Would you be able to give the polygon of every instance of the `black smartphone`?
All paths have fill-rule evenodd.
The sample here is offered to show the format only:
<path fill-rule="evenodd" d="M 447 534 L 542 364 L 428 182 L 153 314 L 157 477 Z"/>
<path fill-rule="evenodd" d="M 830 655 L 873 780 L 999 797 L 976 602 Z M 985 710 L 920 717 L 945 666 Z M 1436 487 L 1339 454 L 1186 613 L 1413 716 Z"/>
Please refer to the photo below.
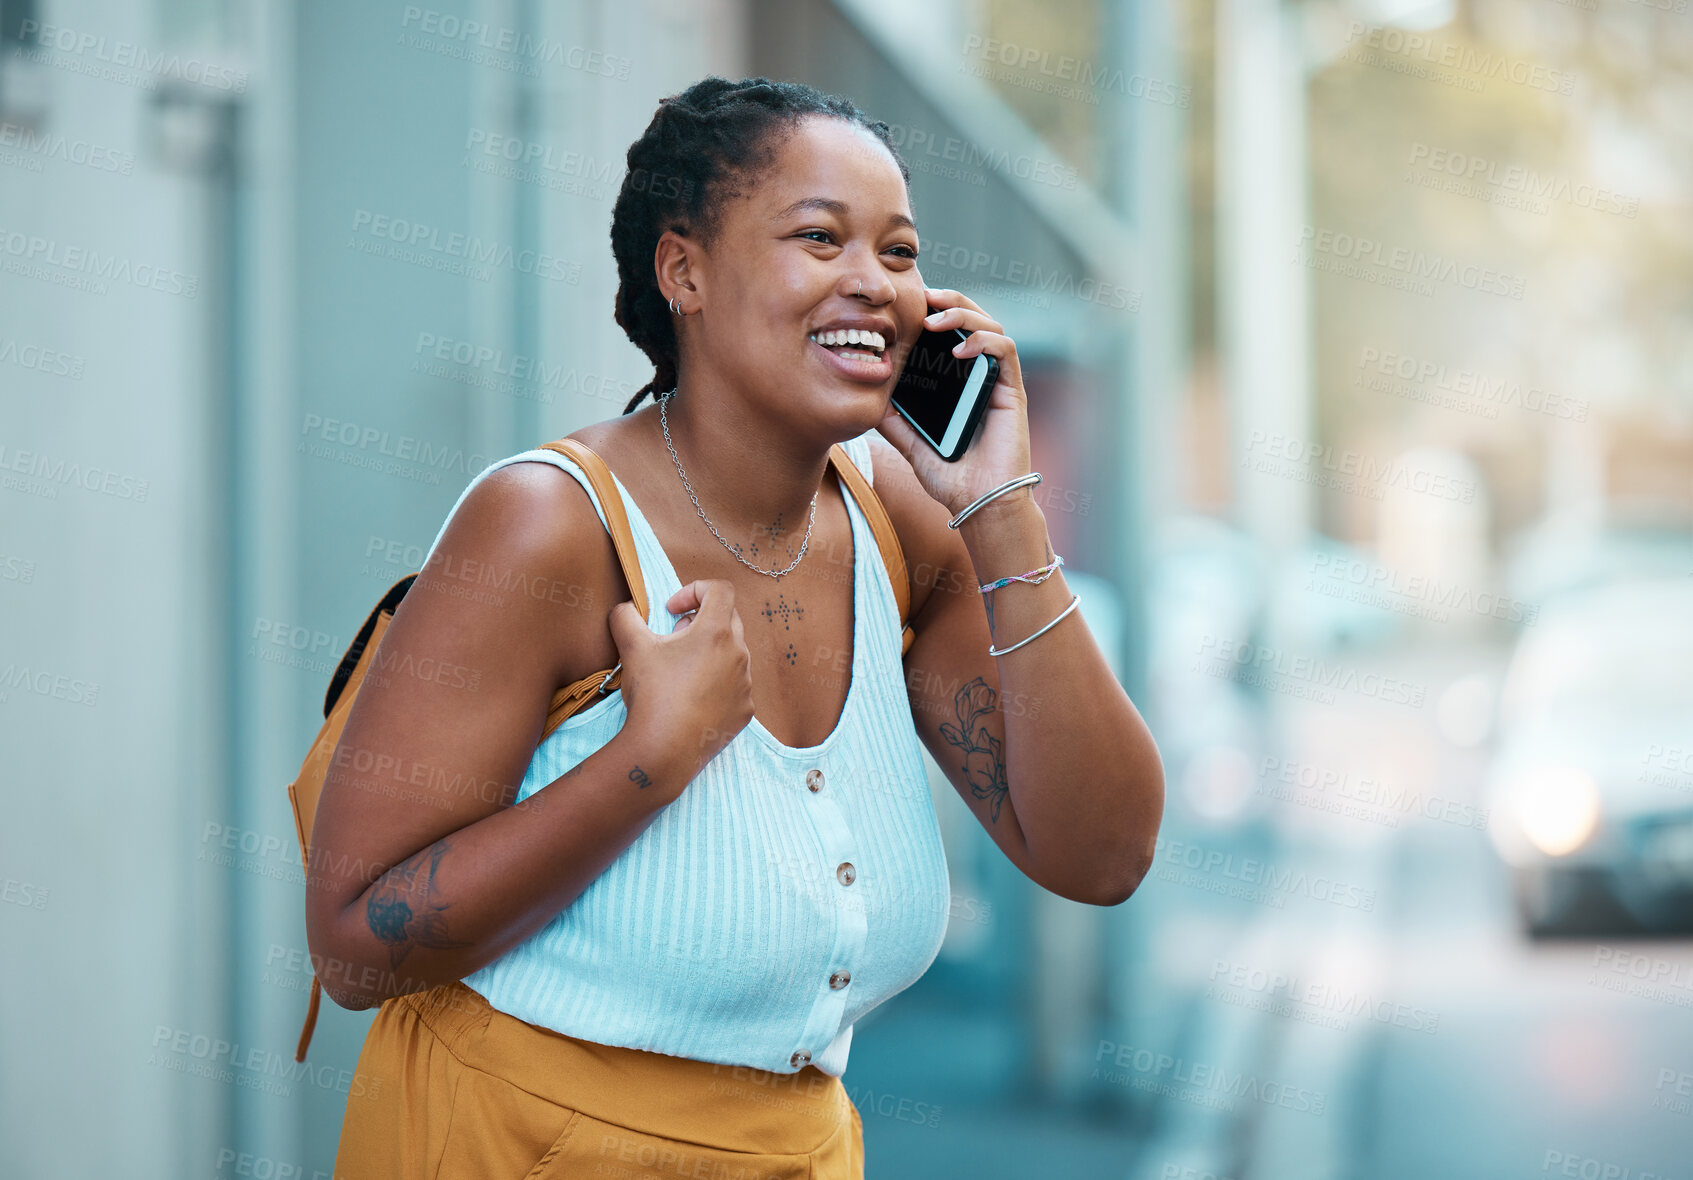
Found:
<path fill-rule="evenodd" d="M 945 461 L 958 461 L 972 442 L 997 379 L 998 359 L 984 353 L 967 359 L 954 356 L 951 350 L 970 335 L 960 328 L 934 330 L 924 327 L 910 348 L 892 397 L 892 405 Z"/>

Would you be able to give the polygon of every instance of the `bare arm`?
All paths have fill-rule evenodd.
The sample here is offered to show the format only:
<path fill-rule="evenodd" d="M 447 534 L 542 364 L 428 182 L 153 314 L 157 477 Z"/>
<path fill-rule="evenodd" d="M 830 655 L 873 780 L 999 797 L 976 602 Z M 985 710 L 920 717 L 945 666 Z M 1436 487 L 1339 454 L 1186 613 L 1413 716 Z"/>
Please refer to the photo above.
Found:
<path fill-rule="evenodd" d="M 1038 585 L 1015 583 L 983 595 L 976 585 L 1038 566 L 1053 559 L 1043 514 L 1026 488 L 1004 495 L 970 516 L 957 530 L 947 529 L 948 511 L 928 496 L 898 451 L 875 444 L 875 485 L 914 560 L 912 565 L 923 607 L 912 623 L 917 636 L 905 659 L 906 682 L 919 735 L 980 824 L 1025 875 L 1053 893 L 1081 902 L 1114 906 L 1130 896 L 1149 869 L 1163 808 L 1163 766 L 1151 734 L 1105 659 L 1078 609 L 1028 645 L 996 658 L 987 646 L 1009 647 L 1055 618 L 1072 600 L 1060 569 Z"/>
<path fill-rule="evenodd" d="M 551 465 L 523 463 L 492 473 L 459 507 L 433 558 L 396 610 L 342 732 L 315 820 L 307 901 L 308 939 L 323 987 L 338 1004 L 355 1009 L 462 978 L 500 957 L 572 903 L 681 791 L 733 732 L 741 697 L 723 677 L 733 674 L 739 628 L 729 591 L 674 636 L 660 638 L 625 604 L 608 625 L 607 610 L 628 594 L 608 539 L 580 485 Z M 628 721 L 613 739 L 560 778 L 513 806 L 556 688 L 621 659 Z M 717 702 L 717 712 L 676 711 L 674 693 Z M 744 696 L 746 718 L 751 717 L 750 678 Z"/>

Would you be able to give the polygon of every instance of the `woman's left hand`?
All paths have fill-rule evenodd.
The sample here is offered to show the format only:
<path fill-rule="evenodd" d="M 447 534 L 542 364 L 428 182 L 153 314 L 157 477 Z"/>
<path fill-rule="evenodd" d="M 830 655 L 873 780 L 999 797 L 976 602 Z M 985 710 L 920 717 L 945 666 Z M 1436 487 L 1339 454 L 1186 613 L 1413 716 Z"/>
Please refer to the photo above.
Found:
<path fill-rule="evenodd" d="M 926 491 L 953 515 L 999 484 L 1029 472 L 1031 467 L 1026 397 L 1015 343 L 1003 333 L 1002 325 L 990 317 L 974 302 L 956 290 L 924 288 L 929 307 L 940 309 L 939 316 L 923 321 L 924 331 L 962 329 L 971 334 L 952 351 L 962 360 L 986 353 L 998 359 L 998 376 L 976 439 L 956 462 L 945 461 L 890 404 L 877 429 L 906 459 Z"/>

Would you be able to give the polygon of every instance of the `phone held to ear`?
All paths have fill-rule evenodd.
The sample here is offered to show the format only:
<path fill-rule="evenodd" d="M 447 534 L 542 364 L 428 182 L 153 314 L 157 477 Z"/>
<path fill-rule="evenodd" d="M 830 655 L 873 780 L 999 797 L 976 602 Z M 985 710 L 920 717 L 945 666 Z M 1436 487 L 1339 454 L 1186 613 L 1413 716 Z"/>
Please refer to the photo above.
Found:
<path fill-rule="evenodd" d="M 894 407 L 946 462 L 958 461 L 973 440 L 997 380 L 998 359 L 986 354 L 965 358 L 954 356 L 951 350 L 970 334 L 957 328 L 936 331 L 925 327 L 910 349 L 891 399 Z"/>

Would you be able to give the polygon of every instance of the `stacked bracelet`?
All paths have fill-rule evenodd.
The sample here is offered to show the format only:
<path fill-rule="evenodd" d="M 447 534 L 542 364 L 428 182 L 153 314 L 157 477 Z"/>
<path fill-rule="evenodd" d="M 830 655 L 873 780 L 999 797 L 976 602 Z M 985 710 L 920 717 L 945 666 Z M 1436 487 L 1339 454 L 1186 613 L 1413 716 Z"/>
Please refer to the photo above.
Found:
<path fill-rule="evenodd" d="M 1079 596 L 1073 596 L 1071 603 L 1051 621 L 1033 633 L 1017 643 L 1002 649 L 996 649 L 991 643 L 987 653 L 993 656 L 1006 654 L 1042 635 L 1075 609 L 1079 603 Z"/>
<path fill-rule="evenodd" d="M 955 530 L 970 515 L 991 499 L 1026 485 L 1038 484 L 1042 477 L 1038 472 L 1032 472 L 1009 480 L 983 494 L 949 521 L 948 527 Z"/>
<path fill-rule="evenodd" d="M 1039 584 L 1048 578 L 1060 566 L 1064 564 L 1061 554 L 1048 564 L 1031 570 L 1024 574 L 1005 577 L 991 583 L 979 585 L 980 591 L 985 594 L 1016 581 L 1032 584 Z"/>

